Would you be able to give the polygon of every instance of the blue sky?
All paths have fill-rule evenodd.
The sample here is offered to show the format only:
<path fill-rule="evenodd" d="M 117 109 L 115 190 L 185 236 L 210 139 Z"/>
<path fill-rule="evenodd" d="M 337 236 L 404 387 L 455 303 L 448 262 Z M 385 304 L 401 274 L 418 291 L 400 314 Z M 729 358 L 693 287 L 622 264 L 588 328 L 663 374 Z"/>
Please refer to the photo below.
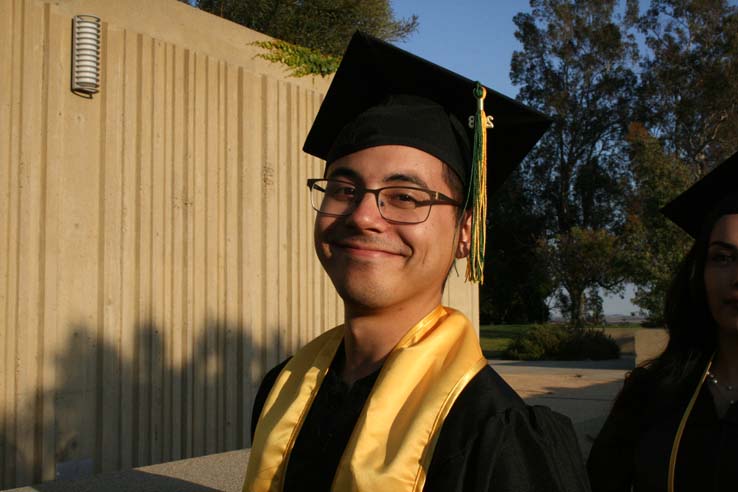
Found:
<path fill-rule="evenodd" d="M 512 97 L 518 92 L 509 81 L 509 69 L 512 52 L 521 47 L 514 36 L 515 26 L 512 19 L 516 13 L 530 10 L 528 0 L 458 0 L 454 2 L 446 0 L 393 0 L 392 5 L 397 17 L 406 18 L 415 13 L 419 18 L 419 29 L 407 41 L 397 44 L 405 49 L 474 80 L 478 80 L 487 86 Z"/>
<path fill-rule="evenodd" d="M 530 12 L 529 0 L 458 0 L 454 2 L 447 0 L 392 0 L 392 6 L 397 17 L 406 18 L 415 13 L 419 18 L 419 30 L 403 43 L 396 43 L 402 48 L 472 79 L 477 80 L 494 89 L 513 98 L 517 95 L 517 90 L 509 80 L 510 61 L 513 52 L 521 48 L 514 35 L 516 29 L 512 19 L 518 12 Z M 632 288 L 628 288 L 624 299 L 614 296 L 605 297 L 604 314 L 631 314 L 639 309 L 628 301 L 633 295 Z"/>

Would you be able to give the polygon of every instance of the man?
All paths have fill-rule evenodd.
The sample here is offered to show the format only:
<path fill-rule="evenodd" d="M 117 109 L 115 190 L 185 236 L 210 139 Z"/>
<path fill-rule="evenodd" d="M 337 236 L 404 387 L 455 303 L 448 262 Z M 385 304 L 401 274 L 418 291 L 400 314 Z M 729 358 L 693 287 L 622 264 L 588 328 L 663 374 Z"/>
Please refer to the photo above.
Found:
<path fill-rule="evenodd" d="M 486 190 L 496 188 L 548 127 L 547 119 L 494 92 L 487 93 L 482 87 L 379 40 L 357 33 L 351 42 L 306 141 L 304 150 L 327 161 L 324 177 L 308 181 L 316 218 L 314 235 L 317 255 L 345 304 L 345 323 L 318 337 L 266 376 L 255 401 L 254 416 L 258 416 L 244 490 L 377 491 L 492 490 L 496 491 L 589 490 L 581 457 L 569 420 L 544 408 L 529 408 L 487 364 L 470 321 L 456 310 L 440 306 L 445 282 L 455 260 L 471 255 L 467 276 L 479 280 L 483 266 Z M 490 143 L 490 187 L 486 185 L 486 143 Z"/>

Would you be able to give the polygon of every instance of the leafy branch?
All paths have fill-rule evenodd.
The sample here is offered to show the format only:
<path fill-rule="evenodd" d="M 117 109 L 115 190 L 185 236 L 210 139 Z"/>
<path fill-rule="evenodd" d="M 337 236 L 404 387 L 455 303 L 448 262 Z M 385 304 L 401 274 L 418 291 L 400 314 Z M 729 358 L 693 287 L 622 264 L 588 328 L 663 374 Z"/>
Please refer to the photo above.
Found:
<path fill-rule="evenodd" d="M 256 41 L 250 44 L 260 47 L 267 52 L 256 55 L 256 56 L 271 62 L 280 63 L 287 66 L 290 70 L 290 75 L 297 77 L 301 77 L 311 75 L 318 75 L 324 77 L 335 72 L 339 65 L 341 58 L 337 56 L 327 55 L 313 49 L 297 45 L 280 40 L 272 41 Z"/>

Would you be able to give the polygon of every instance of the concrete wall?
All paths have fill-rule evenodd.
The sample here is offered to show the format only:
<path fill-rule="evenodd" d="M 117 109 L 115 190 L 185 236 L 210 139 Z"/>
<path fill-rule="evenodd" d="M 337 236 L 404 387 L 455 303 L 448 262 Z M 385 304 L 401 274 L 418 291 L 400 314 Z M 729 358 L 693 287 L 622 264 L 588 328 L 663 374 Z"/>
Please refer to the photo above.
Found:
<path fill-rule="evenodd" d="M 281 68 L 254 57 L 258 50 L 248 43 L 266 37 L 172 0 L 0 0 L 0 489 L 51 479 L 73 477 L 246 447 L 252 397 L 263 372 L 304 343 L 341 320 L 342 306 L 314 257 L 311 236 L 313 213 L 309 206 L 305 178 L 321 174 L 322 164 L 299 150 L 329 81 L 286 78 Z M 103 18 L 102 91 L 89 100 L 70 92 L 71 18 L 77 14 L 93 14 Z M 444 300 L 478 320 L 477 289 L 453 277 Z"/>

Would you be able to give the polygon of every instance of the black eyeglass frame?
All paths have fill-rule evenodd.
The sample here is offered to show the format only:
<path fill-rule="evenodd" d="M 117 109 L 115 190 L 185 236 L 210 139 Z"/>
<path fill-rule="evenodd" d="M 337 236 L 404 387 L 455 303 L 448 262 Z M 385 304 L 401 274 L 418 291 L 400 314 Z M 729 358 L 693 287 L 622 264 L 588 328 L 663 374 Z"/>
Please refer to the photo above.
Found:
<path fill-rule="evenodd" d="M 392 223 L 401 224 L 419 224 L 427 221 L 430 215 L 430 211 L 433 205 L 450 205 L 458 207 L 462 206 L 461 203 L 440 192 L 424 188 L 409 186 L 388 186 L 375 189 L 368 188 L 345 181 L 337 179 L 321 178 L 312 178 L 307 180 L 307 186 L 311 191 L 316 183 L 321 182 L 329 182 L 344 183 L 355 187 L 357 191 L 357 196 L 354 202 L 354 208 L 350 208 L 348 212 L 343 214 L 329 213 L 324 212 L 318 209 L 311 199 L 311 206 L 318 214 L 335 217 L 343 217 L 351 215 L 355 209 L 356 205 L 362 201 L 366 193 L 370 193 L 374 195 L 376 204 L 380 214 L 384 220 Z M 388 189 L 410 189 L 427 193 L 430 197 L 429 200 L 422 202 L 419 206 L 428 206 L 428 212 L 426 216 L 423 220 L 410 222 L 391 219 L 385 217 L 379 202 L 379 193 Z M 415 210 L 419 207 L 416 205 Z"/>

